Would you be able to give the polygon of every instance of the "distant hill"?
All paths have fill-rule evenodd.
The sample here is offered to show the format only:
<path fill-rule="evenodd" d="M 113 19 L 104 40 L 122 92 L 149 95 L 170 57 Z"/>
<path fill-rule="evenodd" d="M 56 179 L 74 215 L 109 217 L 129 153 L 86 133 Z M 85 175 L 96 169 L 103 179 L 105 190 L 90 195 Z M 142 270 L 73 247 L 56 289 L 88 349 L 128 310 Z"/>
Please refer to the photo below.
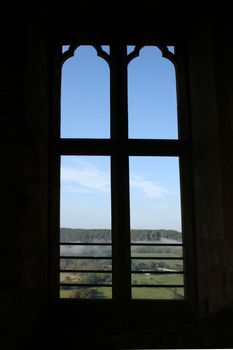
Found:
<path fill-rule="evenodd" d="M 111 230 L 107 229 L 82 229 L 76 228 L 78 229 L 68 228 L 60 228 L 60 238 L 61 242 L 79 241 L 80 242 L 111 242 Z M 131 241 L 161 241 L 165 239 L 180 241 L 182 240 L 182 233 L 178 231 L 174 230 L 168 230 L 162 229 L 154 230 L 147 229 L 143 230 L 131 230 Z"/>

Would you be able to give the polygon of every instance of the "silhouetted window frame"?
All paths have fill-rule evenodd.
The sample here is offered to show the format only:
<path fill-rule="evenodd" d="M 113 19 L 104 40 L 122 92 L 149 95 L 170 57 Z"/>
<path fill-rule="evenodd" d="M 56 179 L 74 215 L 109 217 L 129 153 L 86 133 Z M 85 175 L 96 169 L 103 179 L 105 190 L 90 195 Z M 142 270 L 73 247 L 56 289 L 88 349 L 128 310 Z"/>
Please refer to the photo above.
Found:
<path fill-rule="evenodd" d="M 71 43 L 68 51 L 62 54 L 62 46 L 58 46 L 56 59 L 54 63 L 54 74 L 52 116 L 51 130 L 51 201 L 50 224 L 51 235 L 50 244 L 52 254 L 50 267 L 51 272 L 49 280 L 50 298 L 52 302 L 73 305 L 87 305 L 91 307 L 97 303 L 99 305 L 108 304 L 141 305 L 151 311 L 159 308 L 171 310 L 171 303 L 180 307 L 186 305 L 196 305 L 196 292 L 194 262 L 194 255 L 192 185 L 192 168 L 190 143 L 191 131 L 189 109 L 188 79 L 185 47 L 170 43 L 154 42 L 136 44 L 134 52 L 127 55 L 127 46 L 132 43 L 112 43 L 110 51 L 111 58 L 102 50 L 101 45 L 91 42 L 84 43 L 96 48 L 97 54 L 105 59 L 111 66 L 110 93 L 111 119 L 111 134 L 110 139 L 60 139 L 60 106 L 62 65 L 66 59 L 72 56 L 79 45 Z M 91 300 L 59 299 L 59 237 L 60 223 L 59 219 L 60 205 L 60 158 L 64 155 L 88 155 L 111 156 L 111 180 L 112 214 L 113 299 Z M 130 246 L 129 177 L 129 156 L 170 156 L 179 157 L 180 169 L 180 178 L 183 243 L 184 241 L 185 281 L 186 296 L 184 300 L 143 300 L 131 299 L 131 269 Z M 173 62 L 176 72 L 178 119 L 178 130 L 179 136 L 178 140 L 156 139 L 151 140 L 141 139 L 128 139 L 127 85 L 127 65 L 132 58 L 136 57 L 142 48 L 148 45 L 158 46 L 163 55 Z M 167 48 L 168 44 L 175 47 L 175 54 L 171 53 Z"/>

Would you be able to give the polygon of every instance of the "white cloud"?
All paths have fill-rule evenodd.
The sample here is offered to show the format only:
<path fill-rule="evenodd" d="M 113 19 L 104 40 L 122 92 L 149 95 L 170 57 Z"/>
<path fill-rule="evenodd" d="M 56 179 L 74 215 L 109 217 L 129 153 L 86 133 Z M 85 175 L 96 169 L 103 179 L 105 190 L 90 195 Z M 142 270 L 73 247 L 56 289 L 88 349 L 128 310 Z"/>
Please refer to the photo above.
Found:
<path fill-rule="evenodd" d="M 79 186 L 80 185 L 74 184 L 75 185 L 70 184 L 72 185 L 68 185 L 64 183 L 63 182 L 62 188 L 63 192 L 70 193 L 93 193 L 93 189 L 84 188 Z"/>
<path fill-rule="evenodd" d="M 130 183 L 131 186 L 142 190 L 146 197 L 151 198 L 159 198 L 164 197 L 164 195 L 171 193 L 169 190 L 161 186 L 160 186 L 154 182 L 143 179 L 141 176 L 132 176 Z"/>
<path fill-rule="evenodd" d="M 61 170 L 61 174 L 62 184 L 63 191 L 73 193 L 91 193 L 95 192 L 110 193 L 110 178 L 109 174 L 105 171 L 100 170 L 95 166 L 89 163 L 79 159 L 74 160 L 74 166 L 62 166 Z M 132 175 L 130 181 L 130 186 L 137 189 L 141 190 L 147 198 L 161 198 L 168 194 L 172 193 L 166 188 L 161 186 L 154 182 L 145 179 L 141 176 L 136 175 Z"/>
<path fill-rule="evenodd" d="M 103 171 L 98 170 L 95 166 L 79 160 L 78 164 L 79 168 L 75 167 L 62 166 L 61 171 L 61 178 L 63 185 L 64 190 L 73 191 L 81 193 L 81 192 L 85 193 L 90 192 L 110 192 L 110 181 L 108 173 Z"/>

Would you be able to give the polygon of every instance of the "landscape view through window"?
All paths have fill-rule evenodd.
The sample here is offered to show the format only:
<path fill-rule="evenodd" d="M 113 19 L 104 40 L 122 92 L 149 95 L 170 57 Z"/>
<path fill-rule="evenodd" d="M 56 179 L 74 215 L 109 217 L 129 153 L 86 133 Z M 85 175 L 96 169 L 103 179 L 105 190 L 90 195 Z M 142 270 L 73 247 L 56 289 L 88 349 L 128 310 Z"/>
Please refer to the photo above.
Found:
<path fill-rule="evenodd" d="M 87 299 L 111 299 L 113 295 L 113 275 L 111 199 L 111 155 L 82 155 L 61 155 L 60 220 L 60 298 Z M 184 299 L 184 274 L 180 192 L 179 157 L 175 156 L 129 156 L 130 247 L 131 275 L 131 299 Z M 97 56 L 95 48 L 90 46 L 79 46 L 74 56 L 65 62 L 62 72 L 61 117 L 61 138 L 72 139 L 110 139 L 110 71 L 107 62 Z M 148 46 L 141 49 L 139 57 L 134 58 L 128 65 L 128 118 L 130 139 L 147 139 L 178 140 L 175 69 L 171 62 L 163 58 L 159 49 L 154 46 Z M 102 46 L 104 50 L 109 53 L 109 47 Z M 128 47 L 129 54 L 135 47 Z"/>

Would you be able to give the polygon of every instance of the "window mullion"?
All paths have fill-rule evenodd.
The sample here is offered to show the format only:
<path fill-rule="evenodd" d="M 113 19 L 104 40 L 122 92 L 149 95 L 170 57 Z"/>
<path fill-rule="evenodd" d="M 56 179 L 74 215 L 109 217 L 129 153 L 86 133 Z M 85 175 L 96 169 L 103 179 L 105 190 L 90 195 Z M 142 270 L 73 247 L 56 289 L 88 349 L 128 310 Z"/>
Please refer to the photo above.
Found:
<path fill-rule="evenodd" d="M 111 161 L 112 197 L 112 240 L 113 246 L 112 250 L 113 258 L 113 298 L 124 300 L 129 300 L 131 295 L 130 284 L 130 228 L 129 195 L 129 165 L 127 149 L 128 129 L 127 94 L 127 54 L 126 45 L 116 44 L 111 45 L 111 71 L 110 75 L 111 87 L 111 137 L 113 145 L 113 151 Z"/>

